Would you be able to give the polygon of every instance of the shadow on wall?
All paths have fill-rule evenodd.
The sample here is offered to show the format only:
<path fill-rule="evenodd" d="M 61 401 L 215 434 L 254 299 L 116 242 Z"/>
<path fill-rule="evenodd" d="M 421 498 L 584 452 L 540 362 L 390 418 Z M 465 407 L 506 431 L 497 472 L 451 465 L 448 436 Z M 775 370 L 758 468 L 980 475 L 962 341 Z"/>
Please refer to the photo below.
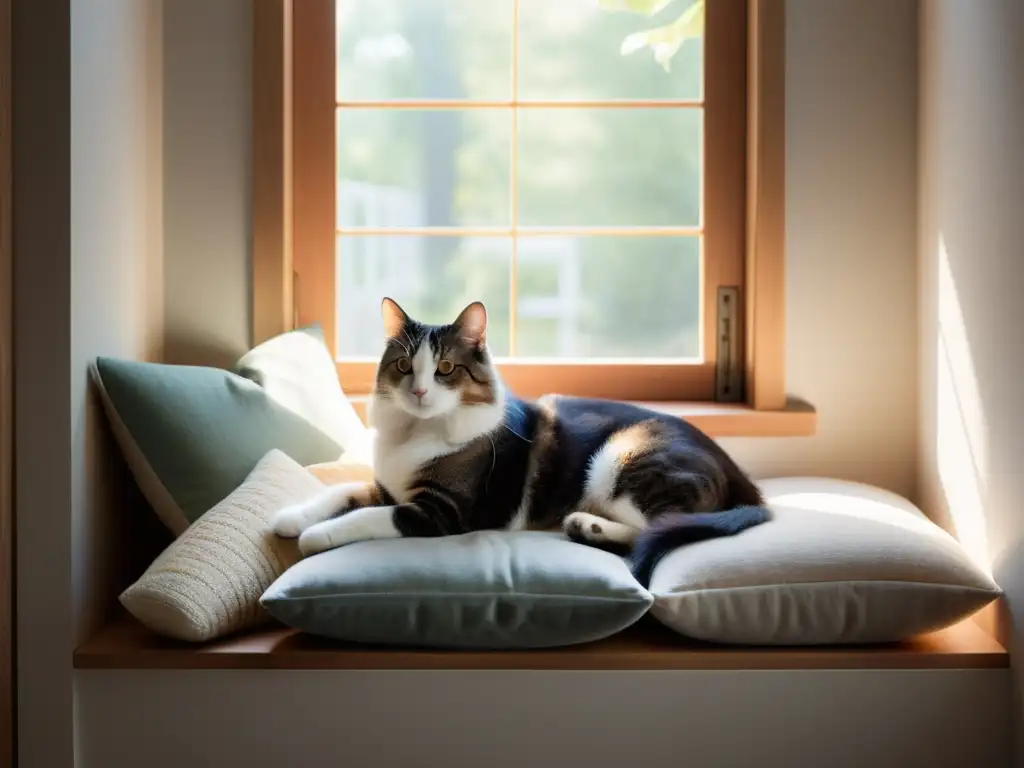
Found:
<path fill-rule="evenodd" d="M 232 345 L 213 339 L 204 339 L 193 334 L 185 333 L 179 334 L 168 330 L 164 344 L 163 362 L 178 365 L 196 365 L 230 369 L 247 350 L 236 348 Z"/>
<path fill-rule="evenodd" d="M 171 534 L 161 523 L 138 487 L 114 438 L 93 383 L 82 381 L 88 389 L 85 407 L 73 427 L 75 431 L 90 436 L 81 471 L 84 477 L 79 479 L 91 499 L 87 506 L 90 513 L 74 515 L 72 533 L 77 549 L 71 585 L 75 594 L 77 642 L 82 642 L 118 610 L 117 595 L 139 577 L 160 552 L 171 542 Z"/>

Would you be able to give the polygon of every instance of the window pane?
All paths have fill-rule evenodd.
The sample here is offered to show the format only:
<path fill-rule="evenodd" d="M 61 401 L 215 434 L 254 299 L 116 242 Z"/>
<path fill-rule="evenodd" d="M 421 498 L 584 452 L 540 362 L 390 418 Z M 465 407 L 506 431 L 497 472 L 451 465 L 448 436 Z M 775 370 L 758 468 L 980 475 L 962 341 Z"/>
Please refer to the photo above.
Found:
<path fill-rule="evenodd" d="M 337 96 L 339 100 L 443 99 L 509 99 L 511 86 L 512 0 L 337 0 Z"/>
<path fill-rule="evenodd" d="M 696 358 L 700 352 L 700 250 L 699 237 L 521 237 L 517 246 L 517 356 L 564 358 Z"/>
<path fill-rule="evenodd" d="M 511 110 L 387 110 L 381 109 L 339 109 L 337 115 L 339 183 L 338 190 L 338 226 L 446 226 L 469 225 L 509 226 L 510 220 L 510 168 Z"/>
<path fill-rule="evenodd" d="M 376 357 L 382 352 L 381 299 L 390 295 L 414 319 L 433 324 L 451 323 L 466 305 L 476 300 L 483 301 L 488 309 L 488 341 L 493 355 L 506 356 L 509 350 L 509 305 L 512 244 L 508 237 L 465 238 L 426 236 L 354 236 L 338 238 L 337 269 L 337 349 L 339 358 L 367 356 Z"/>
<path fill-rule="evenodd" d="M 615 226 L 687 226 L 699 224 L 701 204 L 702 109 L 651 108 L 647 109 L 522 109 L 519 114 L 519 225 Z"/>
<path fill-rule="evenodd" d="M 519 55 L 518 94 L 520 99 L 699 99 L 702 93 L 703 40 L 699 39 L 686 40 L 671 60 L 668 73 L 655 61 L 649 47 L 624 56 L 619 53 L 622 42 L 630 34 L 659 27 L 674 21 L 692 4 L 692 0 L 678 0 L 652 18 L 631 13 L 603 10 L 596 0 L 520 0 L 519 19 Z"/>

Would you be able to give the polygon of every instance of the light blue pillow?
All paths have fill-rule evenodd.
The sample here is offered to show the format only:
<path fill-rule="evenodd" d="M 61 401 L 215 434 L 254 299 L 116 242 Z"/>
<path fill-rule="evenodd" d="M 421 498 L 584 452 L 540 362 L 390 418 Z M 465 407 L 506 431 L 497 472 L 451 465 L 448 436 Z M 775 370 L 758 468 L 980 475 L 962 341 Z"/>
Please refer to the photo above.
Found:
<path fill-rule="evenodd" d="M 488 531 L 438 538 L 415 538 L 359 542 L 312 556 L 291 567 L 262 595 L 261 604 L 282 623 L 316 635 L 356 642 L 395 645 L 487 649 L 520 649 L 564 646 L 592 641 L 615 634 L 642 618 L 654 599 L 633 577 L 624 561 L 613 554 L 572 542 L 557 533 Z"/>

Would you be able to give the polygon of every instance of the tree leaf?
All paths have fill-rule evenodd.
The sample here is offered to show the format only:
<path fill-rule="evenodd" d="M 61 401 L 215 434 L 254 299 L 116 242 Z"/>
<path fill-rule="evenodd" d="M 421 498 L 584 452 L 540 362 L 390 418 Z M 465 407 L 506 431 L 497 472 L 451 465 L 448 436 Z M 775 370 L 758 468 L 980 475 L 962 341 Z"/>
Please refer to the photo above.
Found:
<path fill-rule="evenodd" d="M 673 2 L 675 0 L 598 0 L 598 5 L 602 10 L 611 11 L 621 11 L 648 16 L 653 16 Z"/>
<path fill-rule="evenodd" d="M 620 54 L 626 56 L 646 47 L 651 48 L 656 62 L 667 72 L 670 72 L 671 60 L 686 39 L 701 38 L 704 32 L 705 10 L 705 0 L 697 0 L 674 21 L 661 27 L 631 34 L 624 39 L 620 47 Z"/>

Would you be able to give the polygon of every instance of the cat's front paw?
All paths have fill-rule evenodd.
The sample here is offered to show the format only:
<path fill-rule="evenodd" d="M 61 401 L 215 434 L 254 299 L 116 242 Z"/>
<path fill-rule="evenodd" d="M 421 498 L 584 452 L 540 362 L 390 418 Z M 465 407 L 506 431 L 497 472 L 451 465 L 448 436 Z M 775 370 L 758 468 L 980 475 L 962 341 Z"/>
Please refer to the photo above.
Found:
<path fill-rule="evenodd" d="M 272 526 L 275 533 L 282 538 L 297 538 L 308 528 L 345 512 L 352 502 L 352 485 L 339 485 L 329 487 L 317 494 L 301 502 L 286 507 L 278 512 L 273 519 Z"/>
<path fill-rule="evenodd" d="M 306 529 L 299 537 L 298 544 L 299 550 L 304 557 L 306 557 L 335 548 L 328 525 L 318 524 Z"/>
<path fill-rule="evenodd" d="M 394 522 L 394 507 L 368 507 L 359 509 L 342 516 L 320 522 L 308 527 L 300 536 L 298 544 L 301 553 L 306 556 L 354 543 L 368 540 L 397 538 L 401 536 Z"/>
<path fill-rule="evenodd" d="M 284 538 L 295 538 L 300 536 L 311 524 L 305 505 L 299 504 L 282 509 L 274 516 L 272 525 L 275 535 Z"/>

